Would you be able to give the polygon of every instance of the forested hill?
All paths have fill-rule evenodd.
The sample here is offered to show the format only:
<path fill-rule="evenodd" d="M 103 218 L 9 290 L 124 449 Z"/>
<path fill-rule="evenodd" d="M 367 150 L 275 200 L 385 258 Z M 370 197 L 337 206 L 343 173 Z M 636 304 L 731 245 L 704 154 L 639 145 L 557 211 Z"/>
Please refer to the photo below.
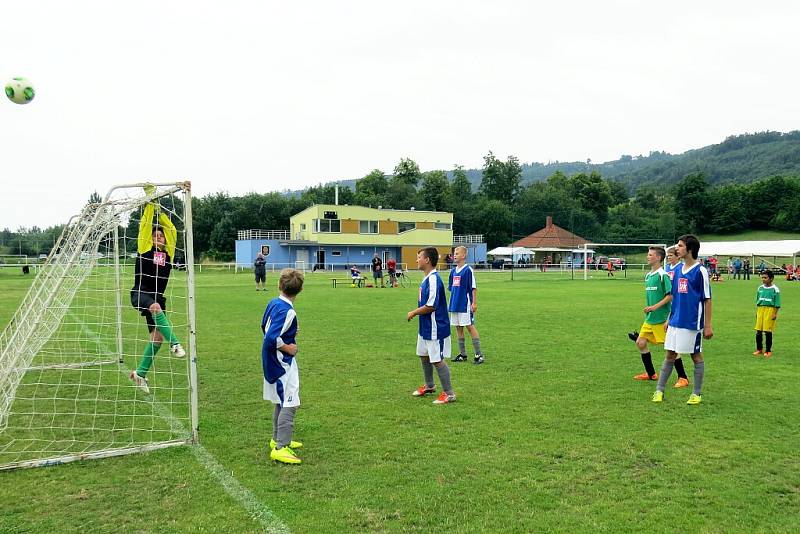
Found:
<path fill-rule="evenodd" d="M 523 165 L 523 183 L 544 180 L 558 170 L 567 175 L 591 170 L 600 173 L 603 177 L 623 182 L 631 193 L 641 184 L 668 185 L 675 184 L 690 173 L 702 172 L 712 186 L 729 183 L 749 183 L 766 176 L 787 175 L 800 176 L 800 130 L 787 133 L 769 132 L 731 136 L 721 143 L 688 151 L 682 154 L 674 155 L 663 152 L 652 152 L 647 156 L 635 156 L 623 155 L 620 159 L 599 164 L 577 162 L 540 164 L 536 163 Z"/>
<path fill-rule="evenodd" d="M 604 178 L 622 182 L 632 196 L 640 184 L 665 185 L 675 184 L 688 174 L 702 172 L 711 185 L 719 185 L 729 183 L 750 183 L 760 178 L 779 175 L 788 176 L 800 176 L 800 131 L 796 130 L 788 133 L 774 132 L 764 132 L 731 136 L 720 143 L 678 154 L 655 151 L 646 156 L 621 155 L 620 159 L 603 163 L 581 162 L 522 163 L 522 185 L 544 180 L 558 171 L 568 176 L 580 173 L 597 172 Z M 482 176 L 482 169 L 464 169 L 475 191 L 479 188 Z M 338 182 L 355 190 L 355 180 L 343 180 Z M 516 155 L 524 162 L 524 154 Z M 452 180 L 452 171 L 448 171 L 448 176 Z"/>

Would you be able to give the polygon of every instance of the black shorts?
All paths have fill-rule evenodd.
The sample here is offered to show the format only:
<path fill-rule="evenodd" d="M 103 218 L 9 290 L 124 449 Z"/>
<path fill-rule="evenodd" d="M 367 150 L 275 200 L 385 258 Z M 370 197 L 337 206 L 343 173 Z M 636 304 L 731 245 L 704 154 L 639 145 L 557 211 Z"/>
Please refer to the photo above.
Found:
<path fill-rule="evenodd" d="M 158 303 L 164 312 L 167 310 L 166 303 L 166 298 L 162 295 L 154 293 L 140 291 L 133 289 L 135 290 L 131 290 L 131 303 L 133 307 L 139 311 L 141 315 L 145 317 L 148 327 L 148 329 L 151 333 L 155 328 L 155 323 L 149 308 L 153 303 Z"/>
<path fill-rule="evenodd" d="M 376 279 L 382 278 L 383 274 L 382 275 L 382 270 L 376 270 L 378 271 L 373 271 L 373 278 Z"/>
<path fill-rule="evenodd" d="M 266 277 L 266 273 L 264 270 L 263 272 L 255 271 L 255 282 L 257 283 L 262 282 L 260 283 L 265 283 Z"/>

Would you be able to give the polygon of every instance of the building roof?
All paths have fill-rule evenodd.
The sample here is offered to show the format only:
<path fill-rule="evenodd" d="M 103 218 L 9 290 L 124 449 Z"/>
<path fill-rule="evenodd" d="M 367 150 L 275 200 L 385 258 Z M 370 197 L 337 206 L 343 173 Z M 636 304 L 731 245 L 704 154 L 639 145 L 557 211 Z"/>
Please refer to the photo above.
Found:
<path fill-rule="evenodd" d="M 546 216 L 546 226 L 538 231 L 512 243 L 511 246 L 518 246 L 548 250 L 565 249 L 573 249 L 588 243 L 587 240 L 552 223 L 552 216 Z"/>
<path fill-rule="evenodd" d="M 700 257 L 715 256 L 738 256 L 745 257 L 749 256 L 780 257 L 791 257 L 800 255 L 800 240 L 776 240 L 772 241 L 739 241 L 717 242 L 701 242 L 700 247 Z"/>

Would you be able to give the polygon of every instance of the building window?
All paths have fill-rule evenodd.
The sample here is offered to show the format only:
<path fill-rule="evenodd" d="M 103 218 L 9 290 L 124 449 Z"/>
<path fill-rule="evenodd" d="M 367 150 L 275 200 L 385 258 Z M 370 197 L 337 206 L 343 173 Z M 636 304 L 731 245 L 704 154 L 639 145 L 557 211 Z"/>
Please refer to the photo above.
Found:
<path fill-rule="evenodd" d="M 341 255 L 341 251 L 339 250 L 332 250 L 331 252 L 331 256 L 334 257 L 340 257 Z"/>
<path fill-rule="evenodd" d="M 378 221 L 360 221 L 359 230 L 360 234 L 378 234 Z"/>
<path fill-rule="evenodd" d="M 302 230 L 306 230 L 306 225 L 305 223 L 301 223 L 300 225 L 300 229 Z"/>
<path fill-rule="evenodd" d="M 314 219 L 315 232 L 320 233 L 340 233 L 341 224 L 340 220 L 336 219 Z"/>
<path fill-rule="evenodd" d="M 398 233 L 403 233 L 411 230 L 415 230 L 416 228 L 416 222 L 399 222 L 398 225 Z"/>
<path fill-rule="evenodd" d="M 452 223 L 434 223 L 434 228 L 438 230 L 451 230 L 452 225 L 450 224 Z"/>

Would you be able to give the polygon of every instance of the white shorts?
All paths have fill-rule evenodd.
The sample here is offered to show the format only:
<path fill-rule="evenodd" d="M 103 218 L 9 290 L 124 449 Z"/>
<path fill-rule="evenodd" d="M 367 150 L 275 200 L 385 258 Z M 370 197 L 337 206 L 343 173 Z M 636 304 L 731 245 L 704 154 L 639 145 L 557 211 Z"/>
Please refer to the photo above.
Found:
<path fill-rule="evenodd" d="M 450 312 L 450 322 L 452 326 L 467 326 L 474 325 L 474 314 L 471 312 Z"/>
<path fill-rule="evenodd" d="M 299 371 L 296 363 L 293 359 L 292 365 L 289 366 L 286 373 L 273 384 L 268 383 L 265 378 L 263 382 L 263 399 L 284 407 L 296 407 L 300 405 L 300 400 L 299 391 L 300 387 L 299 378 Z"/>
<path fill-rule="evenodd" d="M 680 354 L 693 354 L 702 352 L 702 330 L 693 330 L 680 328 L 669 326 L 667 330 L 664 345 L 665 350 L 671 351 Z"/>
<path fill-rule="evenodd" d="M 451 358 L 451 338 L 449 335 L 447 338 L 435 340 L 427 340 L 418 335 L 417 348 L 417 356 L 428 356 L 431 363 L 436 363 L 441 361 L 445 358 Z"/>

